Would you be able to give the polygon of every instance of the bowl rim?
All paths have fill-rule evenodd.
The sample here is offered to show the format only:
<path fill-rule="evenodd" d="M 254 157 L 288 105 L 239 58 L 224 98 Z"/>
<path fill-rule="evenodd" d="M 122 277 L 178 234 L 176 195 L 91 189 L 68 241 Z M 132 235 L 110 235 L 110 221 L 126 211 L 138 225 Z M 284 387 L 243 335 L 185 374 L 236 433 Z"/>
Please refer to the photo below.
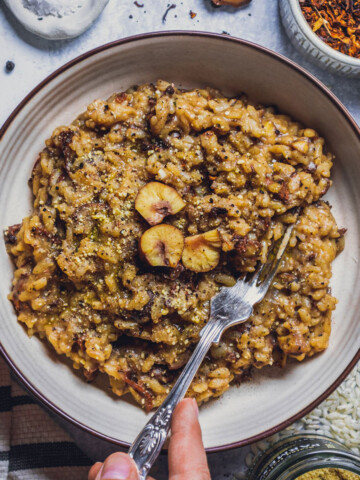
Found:
<path fill-rule="evenodd" d="M 220 41 L 229 42 L 245 46 L 267 55 L 291 68 L 310 82 L 329 98 L 354 131 L 360 141 L 360 128 L 346 108 L 334 94 L 319 80 L 305 69 L 291 60 L 280 54 L 250 41 L 222 34 L 207 32 L 183 30 L 156 31 L 123 38 L 96 47 L 76 57 L 58 68 L 31 90 L 12 112 L 0 129 L 0 141 L 15 118 L 26 105 L 41 89 L 67 70 L 94 55 L 102 52 L 128 43 L 171 36 L 176 37 L 183 36 L 216 39 Z M 304 408 L 288 419 L 258 434 L 239 441 L 212 447 L 206 448 L 207 453 L 217 452 L 240 447 L 256 442 L 276 433 L 292 424 L 315 408 L 333 392 L 349 374 L 360 358 L 360 347 L 354 357 L 335 381 L 316 399 Z M 92 428 L 78 421 L 44 396 L 21 372 L 0 341 L 0 353 L 7 364 L 18 379 L 30 394 L 49 410 L 84 431 L 100 439 L 122 447 L 128 448 L 130 443 L 111 437 Z"/>
<path fill-rule="evenodd" d="M 345 54 L 336 50 L 331 47 L 326 43 L 314 32 L 305 18 L 300 6 L 299 0 L 286 0 L 289 4 L 290 8 L 296 20 L 298 25 L 302 32 L 315 47 L 323 53 L 332 58 L 346 65 L 355 67 L 360 68 L 360 59 Z"/>

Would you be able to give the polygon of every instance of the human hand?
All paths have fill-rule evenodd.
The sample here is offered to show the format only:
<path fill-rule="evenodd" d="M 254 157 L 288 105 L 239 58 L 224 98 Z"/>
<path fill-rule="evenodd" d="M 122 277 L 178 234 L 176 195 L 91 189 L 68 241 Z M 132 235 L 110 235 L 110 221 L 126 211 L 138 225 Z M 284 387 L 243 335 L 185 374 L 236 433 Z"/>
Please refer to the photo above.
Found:
<path fill-rule="evenodd" d="M 195 399 L 184 399 L 177 406 L 174 412 L 171 427 L 171 434 L 168 453 L 169 473 L 169 480 L 211 480 L 202 439 L 201 429 L 198 420 L 198 408 Z M 106 458 L 104 463 L 98 462 L 93 465 L 89 472 L 88 480 L 138 480 L 138 474 L 136 466 L 133 460 L 126 453 L 115 453 Z"/>

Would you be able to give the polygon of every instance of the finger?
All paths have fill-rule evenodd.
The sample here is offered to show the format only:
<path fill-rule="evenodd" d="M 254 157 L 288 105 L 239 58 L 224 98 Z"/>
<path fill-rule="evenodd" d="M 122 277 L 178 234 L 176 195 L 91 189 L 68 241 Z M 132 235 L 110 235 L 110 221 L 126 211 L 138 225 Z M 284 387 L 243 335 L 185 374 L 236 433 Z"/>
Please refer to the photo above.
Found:
<path fill-rule="evenodd" d="M 139 480 L 137 468 L 134 462 L 130 457 L 130 456 L 124 453 L 117 452 L 117 453 L 112 454 L 107 458 L 96 476 L 95 480 Z"/>
<path fill-rule="evenodd" d="M 88 474 L 88 480 L 95 480 L 97 475 L 101 468 L 103 464 L 100 462 L 96 462 L 91 468 Z"/>
<path fill-rule="evenodd" d="M 198 408 L 195 399 L 186 399 L 179 403 L 174 412 L 171 428 L 171 435 L 169 447 L 169 480 L 210 480 L 210 475 L 206 455 L 203 444 L 201 430 L 198 418 Z"/>

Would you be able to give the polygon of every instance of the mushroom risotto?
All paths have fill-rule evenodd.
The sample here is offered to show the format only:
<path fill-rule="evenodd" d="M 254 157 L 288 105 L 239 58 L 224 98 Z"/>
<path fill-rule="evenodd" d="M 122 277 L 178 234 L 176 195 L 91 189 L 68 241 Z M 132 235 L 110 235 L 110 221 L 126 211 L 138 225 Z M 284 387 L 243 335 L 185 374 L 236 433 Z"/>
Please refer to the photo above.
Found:
<path fill-rule="evenodd" d="M 328 203 L 320 200 L 331 185 L 330 172 L 333 158 L 316 132 L 269 108 L 252 103 L 244 96 L 229 98 L 212 89 L 181 90 L 163 80 L 155 84 L 146 84 L 112 96 L 106 101 L 96 100 L 70 125 L 56 128 L 36 162 L 29 181 L 34 195 L 33 213 L 5 231 L 6 246 L 16 266 L 10 297 L 20 321 L 26 325 L 29 335 L 37 334 L 50 342 L 58 354 L 65 354 L 77 369 L 82 368 L 86 379 L 92 380 L 97 372 L 107 373 L 113 393 L 120 395 L 130 392 L 137 401 L 148 410 L 159 405 L 167 394 L 190 355 L 209 316 L 209 300 L 220 288 L 233 285 L 239 275 L 253 271 L 258 262 L 265 262 L 270 245 L 279 238 L 288 224 L 297 222 L 285 255 L 272 287 L 247 322 L 226 331 L 219 346 L 212 346 L 187 393 L 200 403 L 224 393 L 232 382 L 239 382 L 255 368 L 274 365 L 284 366 L 289 356 L 300 361 L 327 348 L 336 300 L 330 293 L 331 263 L 343 247 L 344 229 L 338 229 Z"/>

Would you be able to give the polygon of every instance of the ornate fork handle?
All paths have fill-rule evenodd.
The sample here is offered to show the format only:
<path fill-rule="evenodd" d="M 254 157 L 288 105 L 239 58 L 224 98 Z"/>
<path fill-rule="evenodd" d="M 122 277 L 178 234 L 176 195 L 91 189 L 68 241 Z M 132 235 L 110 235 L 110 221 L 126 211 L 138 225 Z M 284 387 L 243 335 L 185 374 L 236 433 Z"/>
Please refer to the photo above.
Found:
<path fill-rule="evenodd" d="M 220 335 L 223 328 L 222 324 L 217 320 L 211 319 L 203 329 L 201 333 L 201 337 L 190 359 L 186 365 L 170 393 L 139 434 L 130 448 L 129 453 L 134 460 L 138 468 L 140 480 L 145 480 L 149 471 L 154 463 L 160 452 L 170 429 L 172 414 L 177 404 L 183 399 L 201 363 L 214 340 Z"/>
<path fill-rule="evenodd" d="M 273 251 L 264 264 L 259 265 L 250 278 L 239 279 L 234 286 L 222 290 L 211 300 L 211 315 L 209 321 L 200 333 L 200 340 L 188 362 L 168 396 L 135 440 L 129 451 L 130 455 L 134 460 L 138 468 L 141 480 L 145 480 L 150 469 L 160 452 L 170 429 L 172 415 L 176 406 L 185 395 L 200 365 L 212 343 L 218 343 L 224 330 L 248 319 L 253 311 L 253 306 L 263 299 L 274 278 L 291 236 L 295 223 L 288 226 L 281 240 L 275 242 Z"/>

